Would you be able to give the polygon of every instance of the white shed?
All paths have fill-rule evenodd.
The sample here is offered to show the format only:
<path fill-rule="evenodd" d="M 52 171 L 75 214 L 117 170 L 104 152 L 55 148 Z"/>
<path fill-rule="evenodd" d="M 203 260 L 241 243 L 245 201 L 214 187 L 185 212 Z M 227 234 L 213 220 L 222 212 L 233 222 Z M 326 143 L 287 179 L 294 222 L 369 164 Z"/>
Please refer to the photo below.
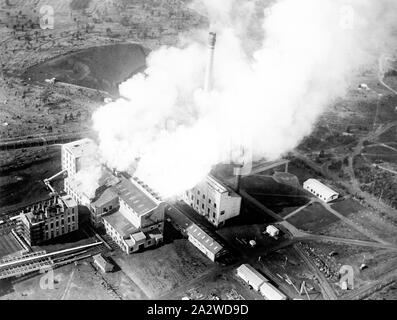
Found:
<path fill-rule="evenodd" d="M 249 264 L 243 264 L 238 268 L 237 269 L 237 275 L 241 278 L 248 284 L 253 287 L 254 290 L 259 291 L 260 287 L 263 283 L 269 281 Z"/>
<path fill-rule="evenodd" d="M 330 188 L 319 181 L 315 179 L 307 179 L 303 184 L 303 188 L 307 190 L 317 197 L 321 200 L 327 203 L 338 198 L 339 194 L 335 191 Z"/>
<path fill-rule="evenodd" d="M 268 300 L 286 300 L 287 298 L 283 293 L 268 282 L 265 282 L 261 285 L 260 290 L 261 294 Z"/>
<path fill-rule="evenodd" d="M 268 225 L 266 228 L 266 233 L 267 233 L 272 237 L 274 237 L 278 235 L 279 234 L 279 230 L 274 226 L 272 225 Z"/>

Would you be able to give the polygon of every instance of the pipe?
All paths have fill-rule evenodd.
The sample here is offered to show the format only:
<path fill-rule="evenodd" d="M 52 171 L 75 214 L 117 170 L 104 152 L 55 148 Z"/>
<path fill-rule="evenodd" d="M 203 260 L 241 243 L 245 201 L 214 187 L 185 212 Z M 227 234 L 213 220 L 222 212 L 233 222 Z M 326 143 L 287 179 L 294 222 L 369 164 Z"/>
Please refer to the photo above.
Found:
<path fill-rule="evenodd" d="M 205 79 L 204 86 L 204 92 L 207 93 L 212 89 L 212 73 L 214 57 L 214 52 L 216 40 L 216 33 L 210 31 L 209 36 L 209 41 L 208 45 L 209 49 L 208 58 L 206 69 Z"/>

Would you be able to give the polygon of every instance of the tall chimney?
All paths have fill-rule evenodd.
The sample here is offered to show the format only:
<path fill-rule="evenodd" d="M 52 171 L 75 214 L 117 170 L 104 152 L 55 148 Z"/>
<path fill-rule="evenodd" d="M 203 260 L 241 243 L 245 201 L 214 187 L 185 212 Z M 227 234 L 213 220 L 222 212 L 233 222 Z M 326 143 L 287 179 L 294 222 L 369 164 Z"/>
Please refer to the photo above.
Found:
<path fill-rule="evenodd" d="M 216 40 L 216 33 L 210 31 L 209 35 L 209 39 L 208 48 L 209 46 L 208 59 L 206 69 L 205 79 L 204 86 L 204 92 L 208 93 L 211 89 L 212 83 L 212 73 L 214 56 L 214 52 Z"/>
<path fill-rule="evenodd" d="M 235 191 L 238 192 L 239 192 L 240 186 L 241 175 L 242 167 L 244 165 L 238 164 L 236 165 L 235 165 L 233 169 L 234 179 L 234 186 L 233 186 Z"/>

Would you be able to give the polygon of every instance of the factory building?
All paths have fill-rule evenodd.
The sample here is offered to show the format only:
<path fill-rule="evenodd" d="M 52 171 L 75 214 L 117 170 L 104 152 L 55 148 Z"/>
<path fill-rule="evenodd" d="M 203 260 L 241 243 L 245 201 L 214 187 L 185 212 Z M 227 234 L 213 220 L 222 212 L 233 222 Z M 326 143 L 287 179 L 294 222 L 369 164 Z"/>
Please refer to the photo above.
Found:
<path fill-rule="evenodd" d="M 114 187 L 118 197 L 119 205 L 117 211 L 103 216 L 102 219 L 106 232 L 119 246 L 124 252 L 128 254 L 151 247 L 159 245 L 163 242 L 164 218 L 165 204 L 147 189 L 147 186 L 139 180 L 135 178 L 128 179 L 121 176 L 121 181 Z"/>
<path fill-rule="evenodd" d="M 214 261 L 218 258 L 224 248 L 204 231 L 195 224 L 191 224 L 186 230 L 188 236 L 188 240 L 193 244 L 211 260 Z"/>
<path fill-rule="evenodd" d="M 315 179 L 307 179 L 303 184 L 303 188 L 311 193 L 317 197 L 321 200 L 327 203 L 334 200 L 338 198 L 339 194 L 335 191 L 330 188 L 319 181 Z"/>
<path fill-rule="evenodd" d="M 237 275 L 242 279 L 255 290 L 259 291 L 261 286 L 263 283 L 268 281 L 266 278 L 250 265 L 248 264 L 243 264 L 238 268 L 237 269 Z"/>
<path fill-rule="evenodd" d="M 72 177 L 81 169 L 83 161 L 91 156 L 95 150 L 95 144 L 91 139 L 85 138 L 79 140 L 68 143 L 62 145 L 61 155 L 62 163 L 62 170 L 67 170 L 68 177 Z"/>
<path fill-rule="evenodd" d="M 17 224 L 17 232 L 28 244 L 32 246 L 57 237 L 74 231 L 78 229 L 78 209 L 77 204 L 69 195 L 60 197 L 56 196 L 50 200 L 42 201 L 22 210 L 19 216 Z"/>
<path fill-rule="evenodd" d="M 284 294 L 270 283 L 268 282 L 264 282 L 260 287 L 260 294 L 268 300 L 285 300 L 288 298 Z"/>
<path fill-rule="evenodd" d="M 62 168 L 68 172 L 68 176 L 65 180 L 64 189 L 79 204 L 86 206 L 90 211 L 92 224 L 97 228 L 104 227 L 105 231 L 124 252 L 128 254 L 161 244 L 163 240 L 164 216 L 165 205 L 156 193 L 152 190 L 145 183 L 134 177 L 130 177 L 125 174 L 113 172 L 106 167 L 102 167 L 102 175 L 99 180 L 94 196 L 87 196 L 80 180 L 75 179 L 75 174 L 79 172 L 83 163 L 89 159 L 94 159 L 95 145 L 91 139 L 82 139 L 64 145 L 62 149 Z"/>
<path fill-rule="evenodd" d="M 286 300 L 287 298 L 283 293 L 270 283 L 268 279 L 261 274 L 254 268 L 248 264 L 242 264 L 237 270 L 237 275 L 248 284 L 256 291 L 260 292 L 263 297 L 268 300 Z"/>
<path fill-rule="evenodd" d="M 183 196 L 183 200 L 200 214 L 206 217 L 214 226 L 218 227 L 223 225 L 229 219 L 239 215 L 241 204 L 241 198 L 235 191 L 221 183 L 209 174 L 203 181 L 190 190 L 186 191 Z"/>

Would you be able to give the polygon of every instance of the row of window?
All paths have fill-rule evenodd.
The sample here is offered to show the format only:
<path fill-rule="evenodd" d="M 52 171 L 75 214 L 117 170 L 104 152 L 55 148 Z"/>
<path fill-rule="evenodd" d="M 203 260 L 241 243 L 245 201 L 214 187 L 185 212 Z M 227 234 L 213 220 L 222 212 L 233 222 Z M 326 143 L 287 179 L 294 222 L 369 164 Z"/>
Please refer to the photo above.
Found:
<path fill-rule="evenodd" d="M 65 224 L 64 218 L 62 217 L 60 221 L 56 220 L 55 223 L 55 227 L 59 227 L 60 224 L 61 226 Z M 70 217 L 67 217 L 67 223 L 70 224 L 70 222 L 74 223 L 75 221 L 75 217 L 74 215 Z M 45 229 L 48 230 L 49 228 L 52 229 L 54 228 L 54 222 L 50 222 L 49 226 L 48 224 L 45 225 Z"/>
<path fill-rule="evenodd" d="M 54 230 L 49 231 L 45 231 L 44 235 L 45 239 L 49 239 L 62 235 L 68 232 L 71 232 L 75 230 L 75 226 L 74 225 L 70 225 L 67 229 L 66 227 L 66 232 L 65 231 L 65 227 L 63 226 L 62 225 L 61 229 L 57 228 Z"/>
<path fill-rule="evenodd" d="M 216 209 L 217 206 L 215 202 L 213 202 L 213 207 Z M 192 202 L 194 200 L 194 196 L 192 193 L 191 198 Z M 211 199 L 208 199 L 208 204 L 211 204 L 212 203 Z M 205 201 L 205 196 L 203 193 L 202 197 Z M 196 200 L 198 206 L 199 203 L 199 199 Z"/>

